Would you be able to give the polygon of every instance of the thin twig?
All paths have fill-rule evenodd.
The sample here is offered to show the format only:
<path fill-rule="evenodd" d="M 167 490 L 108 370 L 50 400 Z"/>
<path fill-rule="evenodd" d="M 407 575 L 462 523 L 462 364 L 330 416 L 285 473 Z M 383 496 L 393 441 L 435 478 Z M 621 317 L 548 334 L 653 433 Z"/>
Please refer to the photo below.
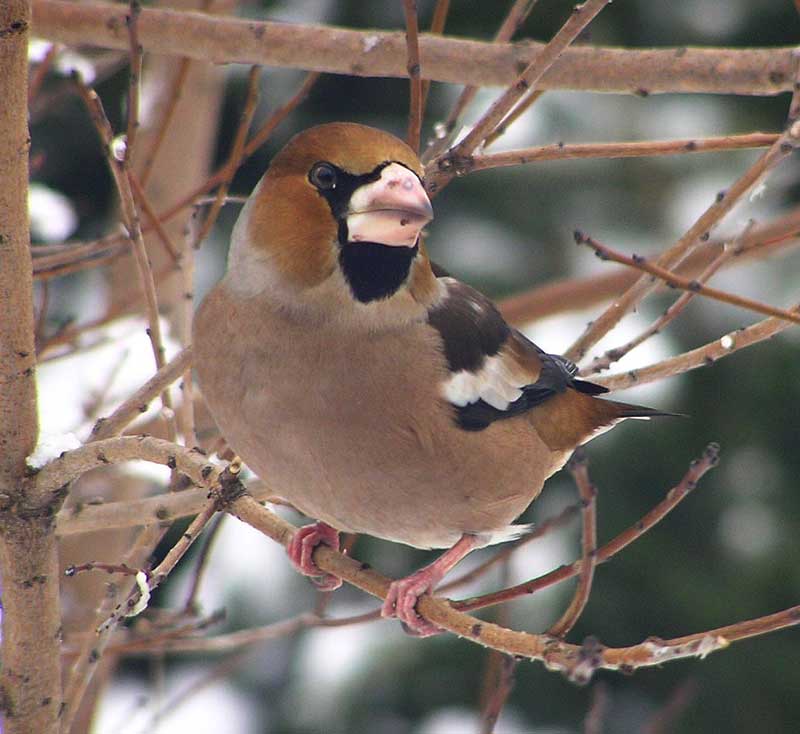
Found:
<path fill-rule="evenodd" d="M 486 653 L 486 660 L 481 688 L 479 705 L 481 710 L 481 717 L 480 734 L 493 734 L 497 721 L 514 686 L 514 678 L 517 662 L 513 657 L 505 655 L 489 648 Z M 510 626 L 510 605 L 503 605 L 494 610 L 494 616 L 493 621 L 504 627 Z M 499 584 L 506 587 L 510 582 L 511 574 L 510 556 L 506 556 L 501 566 Z"/>
<path fill-rule="evenodd" d="M 188 345 L 191 341 L 194 306 L 195 243 L 199 242 L 197 231 L 198 215 L 198 208 L 193 208 L 186 226 L 180 263 L 181 301 L 177 310 L 178 332 L 184 345 Z M 178 424 L 186 445 L 191 447 L 199 445 L 195 429 L 195 397 L 191 365 L 187 364 L 179 385 L 181 393 L 177 414 Z"/>
<path fill-rule="evenodd" d="M 434 9 L 429 33 L 435 35 L 441 35 L 444 30 L 450 6 L 450 0 L 437 0 Z M 430 79 L 423 79 L 422 83 L 421 102 L 421 112 L 423 118 L 425 110 L 431 83 Z"/>
<path fill-rule="evenodd" d="M 188 613 L 193 613 L 197 607 L 197 598 L 215 539 L 217 538 L 225 520 L 225 516 L 220 516 L 213 521 L 209 530 L 205 534 L 191 577 L 190 586 L 186 596 L 186 600 L 184 604 L 184 610 Z"/>
<path fill-rule="evenodd" d="M 634 349 L 642 344 L 655 334 L 659 333 L 679 315 L 694 298 L 696 293 L 692 291 L 686 291 L 675 301 L 654 321 L 638 335 L 624 344 L 608 350 L 600 357 L 595 357 L 589 367 L 581 371 L 582 375 L 596 374 L 609 368 L 613 363 L 618 361 Z M 751 219 L 741 233 L 730 244 L 726 244 L 716 258 L 699 274 L 695 280 L 700 283 L 705 283 L 726 263 L 733 257 L 740 255 L 742 251 L 742 243 L 752 229 L 755 222 Z"/>
<path fill-rule="evenodd" d="M 734 331 L 690 351 L 645 367 L 603 377 L 593 378 L 593 382 L 600 384 L 613 391 L 644 384 L 681 374 L 694 369 L 709 366 L 721 358 L 729 356 L 740 350 L 771 338 L 793 324 L 783 319 L 772 317 L 746 327 Z M 792 309 L 800 315 L 800 303 Z"/>
<path fill-rule="evenodd" d="M 132 189 L 137 202 L 144 212 L 148 222 L 152 228 L 156 231 L 157 237 L 162 244 L 174 263 L 178 262 L 178 249 L 174 244 L 169 234 L 159 219 L 157 214 L 152 206 L 140 180 L 133 170 L 129 168 L 129 176 Z"/>
<path fill-rule="evenodd" d="M 68 732 L 96 670 L 98 662 L 110 640 L 113 630 L 112 626 L 102 626 L 123 596 L 116 585 L 109 584 L 108 592 L 96 612 L 91 631 L 86 637 L 67 676 L 65 684 L 64 705 L 60 720 L 62 731 Z M 163 535 L 165 531 L 156 525 L 152 525 L 142 530 L 124 557 L 120 565 L 133 566 L 141 556 L 147 554 Z"/>
<path fill-rule="evenodd" d="M 140 125 L 139 114 L 140 89 L 142 66 L 142 48 L 138 36 L 138 19 L 141 12 L 141 5 L 140 0 L 129 0 L 129 12 L 126 16 L 126 24 L 129 40 L 130 70 L 128 96 L 127 123 L 125 158 L 126 163 L 130 163 L 137 133 Z"/>
<path fill-rule="evenodd" d="M 37 354 L 39 353 L 41 344 L 44 340 L 44 333 L 46 326 L 49 307 L 50 296 L 49 281 L 44 281 L 41 285 L 41 300 L 36 318 L 34 330 L 34 339 L 37 346 Z"/>
<path fill-rule="evenodd" d="M 523 324 L 563 312 L 583 310 L 607 301 L 632 285 L 639 277 L 632 271 L 621 267 L 610 271 L 587 277 L 570 278 L 535 287 L 528 291 L 500 300 L 498 305 L 505 318 L 514 324 Z M 740 243 L 741 254 L 727 264 L 734 265 L 775 256 L 800 245 L 800 210 L 796 209 L 772 222 L 755 227 Z M 704 246 L 697 249 L 678 266 L 674 271 L 692 278 L 711 262 L 722 251 L 724 244 L 720 241 L 709 240 Z"/>
<path fill-rule="evenodd" d="M 676 243 L 662 254 L 657 261 L 658 266 L 671 270 L 686 258 L 699 243 L 709 239 L 711 231 L 738 201 L 782 161 L 792 154 L 800 136 L 800 127 L 794 122 L 727 190 L 719 192 L 715 200 Z M 619 297 L 593 322 L 564 354 L 568 359 L 579 361 L 586 355 L 587 351 L 612 329 L 622 318 L 653 290 L 654 286 L 651 277 L 642 276 L 624 293 Z"/>
<path fill-rule="evenodd" d="M 86 86 L 80 78 L 75 77 L 77 89 L 88 110 L 103 144 L 103 149 L 119 194 L 123 220 L 133 247 L 133 251 L 145 301 L 149 335 L 157 371 L 165 365 L 165 353 L 162 339 L 155 284 L 144 242 L 138 214 L 134 200 L 125 156 L 116 157 L 113 151 L 113 132 L 100 100 L 95 91 Z M 165 409 L 165 420 L 169 437 L 174 438 L 176 431 L 171 399 L 166 390 L 160 398 Z"/>
<path fill-rule="evenodd" d="M 166 102 L 163 113 L 149 149 L 144 159 L 139 178 L 142 188 L 146 187 L 158 153 L 166 137 L 166 134 L 173 119 L 182 94 L 182 90 L 187 78 L 191 61 L 187 58 L 181 58 L 178 68 L 171 82 L 171 88 L 165 96 Z"/>
<path fill-rule="evenodd" d="M 514 687 L 514 677 L 518 662 L 513 656 L 501 654 L 491 650 L 489 653 L 491 661 L 497 661 L 496 666 L 490 669 L 495 678 L 492 688 L 486 700 L 482 715 L 480 734 L 493 734 L 498 719 L 506 702 Z"/>
<path fill-rule="evenodd" d="M 603 734 L 605 718 L 608 712 L 610 701 L 610 696 L 608 685 L 603 681 L 599 681 L 592 686 L 591 697 L 591 703 L 583 722 L 583 734 Z"/>
<path fill-rule="evenodd" d="M 430 142 L 423 157 L 423 162 L 427 162 L 437 158 L 442 151 L 450 144 L 451 138 L 456 131 L 456 125 L 467 107 L 474 98 L 479 88 L 477 85 L 467 85 L 462 91 L 452 108 L 445 122 L 437 128 L 437 137 Z M 536 0 L 515 0 L 508 13 L 493 39 L 493 43 L 502 43 L 510 40 L 522 24 L 536 3 Z"/>
<path fill-rule="evenodd" d="M 138 573 L 140 569 L 131 567 L 124 563 L 119 564 L 115 564 L 97 561 L 92 561 L 76 565 L 68 566 L 65 570 L 65 576 L 72 577 L 80 573 L 95 570 L 103 571 L 109 574 L 118 574 L 130 576 L 134 576 Z"/>
<path fill-rule="evenodd" d="M 60 44 L 52 43 L 48 50 L 37 67 L 29 82 L 28 93 L 28 105 L 30 106 L 39 94 L 40 90 L 56 56 L 60 50 Z"/>
<path fill-rule="evenodd" d="M 224 167 L 224 175 L 216 194 L 215 199 L 200 229 L 194 242 L 194 246 L 198 247 L 206 239 L 214 224 L 224 203 L 232 180 L 235 173 L 242 161 L 247 134 L 253 119 L 258 104 L 261 67 L 253 66 L 250 70 L 248 76 L 246 101 L 241 114 L 231 151 Z"/>
<path fill-rule="evenodd" d="M 122 432 L 127 425 L 138 415 L 147 410 L 149 402 L 157 396 L 164 393 L 171 384 L 180 377 L 181 373 L 188 369 L 191 364 L 192 356 L 192 348 L 186 348 L 177 355 L 126 400 L 109 416 L 98 420 L 93 427 L 90 440 L 94 441 L 109 438 Z"/>
<path fill-rule="evenodd" d="M 671 694 L 666 703 L 642 726 L 642 734 L 668 734 L 676 729 L 675 724 L 679 717 L 686 709 L 698 693 L 699 686 L 695 680 L 688 678 L 678 685 Z"/>
<path fill-rule="evenodd" d="M 403 6 L 406 28 L 407 66 L 410 87 L 409 100 L 409 116 L 407 138 L 408 145 L 415 151 L 419 151 L 422 120 L 422 86 L 418 37 L 419 33 L 416 0 L 403 0 Z"/>
<path fill-rule="evenodd" d="M 439 593 L 445 592 L 472 582 L 481 577 L 489 570 L 498 564 L 505 561 L 521 547 L 542 537 L 553 530 L 562 526 L 572 519 L 579 510 L 579 505 L 572 504 L 566 507 L 555 516 L 546 520 L 537 526 L 532 532 L 516 541 L 506 544 L 491 557 L 471 570 L 464 573 L 443 585 L 436 587 Z"/>
<path fill-rule="evenodd" d="M 471 154 L 497 126 L 530 89 L 534 89 L 544 74 L 567 48 L 609 2 L 609 0 L 588 0 L 581 5 L 575 7 L 566 22 L 516 80 L 486 111 L 462 140 L 450 149 L 443 160 L 458 160 Z M 442 176 L 431 184 L 440 188 L 453 174 Z"/>
<path fill-rule="evenodd" d="M 583 451 L 578 448 L 567 466 L 578 488 L 582 506 L 581 560 L 577 586 L 572 600 L 560 618 L 547 630 L 550 635 L 563 638 L 572 628 L 579 618 L 588 601 L 593 580 L 596 561 L 597 540 L 596 519 L 596 489 L 589 479 L 587 464 L 588 460 Z"/>
<path fill-rule="evenodd" d="M 666 497 L 647 513 L 636 523 L 620 533 L 613 539 L 598 549 L 595 555 L 595 564 L 598 565 L 608 560 L 647 532 L 659 522 L 687 496 L 696 486 L 701 477 L 718 463 L 719 447 L 712 443 L 707 446 L 702 457 L 693 461 L 681 481 L 667 493 Z M 453 603 L 454 608 L 464 611 L 470 611 L 510 600 L 519 596 L 530 594 L 579 574 L 583 563 L 579 560 L 569 565 L 563 566 L 537 578 L 501 591 Z"/>
<path fill-rule="evenodd" d="M 750 134 L 695 138 L 605 143 L 561 143 L 471 156 L 459 161 L 451 161 L 461 174 L 502 167 L 522 165 L 537 162 L 555 160 L 649 157 L 701 153 L 766 147 L 775 143 L 780 134 L 755 132 Z"/>
<path fill-rule="evenodd" d="M 696 294 L 714 300 L 743 308 L 764 315 L 776 317 L 790 322 L 800 324 L 800 315 L 757 301 L 706 286 L 698 280 L 684 278 L 656 264 L 648 262 L 644 257 L 637 255 L 627 256 L 601 243 L 594 238 L 576 230 L 574 234 L 575 242 L 580 245 L 589 245 L 600 259 L 616 262 L 649 274 L 664 281 L 668 286 Z"/>
<path fill-rule="evenodd" d="M 501 121 L 492 133 L 487 136 L 482 147 L 485 149 L 494 144 L 499 138 L 503 136 L 510 126 L 520 118 L 543 95 L 545 90 L 538 89 L 532 91 L 517 104 Z"/>

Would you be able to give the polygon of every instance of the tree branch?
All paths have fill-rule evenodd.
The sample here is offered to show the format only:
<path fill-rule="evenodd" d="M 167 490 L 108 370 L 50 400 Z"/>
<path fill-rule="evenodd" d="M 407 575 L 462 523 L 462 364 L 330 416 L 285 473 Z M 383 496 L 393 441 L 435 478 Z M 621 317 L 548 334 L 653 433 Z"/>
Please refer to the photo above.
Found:
<path fill-rule="evenodd" d="M 27 122 L 27 50 L 30 26 L 30 6 L 28 0 L 9 0 L 0 4 L 0 233 L 0 576 L 2 580 L 2 671 L 0 675 L 0 710 L 5 734 L 41 733 L 56 734 L 61 703 L 59 573 L 53 517 L 64 496 L 60 491 L 39 490 L 26 482 L 26 459 L 36 445 L 38 430 L 35 384 L 35 357 L 33 296 L 27 197 L 29 138 Z"/>
<path fill-rule="evenodd" d="M 253 21 L 145 7 L 138 20 L 139 41 L 147 52 L 221 63 L 240 63 L 304 69 L 357 76 L 408 78 L 404 32 L 359 31 L 325 26 Z M 793 78 L 792 47 L 753 49 L 664 48 L 635 50 L 585 46 L 569 49 L 540 81 L 539 88 L 628 93 L 702 93 L 772 95 L 791 90 Z M 479 86 L 508 86 L 542 49 L 545 44 L 526 42 L 498 44 L 420 34 L 420 56 L 426 79 Z M 38 35 L 65 43 L 127 50 L 129 45 L 124 18 L 128 7 L 100 2 L 87 4 L 52 0 L 33 0 L 34 18 Z"/>
<path fill-rule="evenodd" d="M 732 210 L 739 200 L 781 162 L 791 155 L 800 141 L 800 123 L 793 123 L 728 189 L 719 192 L 713 203 L 708 207 L 676 243 L 662 253 L 655 262 L 662 268 L 672 269 L 683 261 L 702 242 L 708 241 L 712 229 Z M 564 354 L 569 360 L 580 361 L 586 355 L 587 351 L 612 329 L 622 318 L 655 289 L 653 278 L 644 274 L 626 291 L 622 294 L 597 318 L 589 326 Z"/>
<path fill-rule="evenodd" d="M 581 646 L 569 644 L 550 636 L 514 631 L 473 617 L 457 610 L 445 599 L 423 595 L 417 604 L 420 614 L 443 629 L 482 645 L 505 653 L 543 661 L 548 668 L 562 672 L 577 682 L 586 682 L 597 669 L 626 670 L 655 665 L 681 658 L 703 656 L 727 646 L 730 640 L 761 634 L 800 623 L 800 615 L 797 606 L 760 618 L 671 640 L 650 638 L 637 645 L 621 648 L 607 648 L 591 638 Z M 204 462 L 197 453 L 163 440 L 146 437 L 121 437 L 98 442 L 67 452 L 44 467 L 32 482 L 39 492 L 49 491 L 97 466 L 137 459 L 164 464 L 185 473 L 196 483 L 212 490 L 218 509 L 227 511 L 285 546 L 289 543 L 296 528 L 273 513 L 249 495 L 235 491 L 232 495 L 220 481 L 220 468 Z M 391 581 L 367 566 L 326 546 L 319 546 L 314 553 L 314 562 L 324 571 L 335 574 L 354 586 L 380 599 L 385 597 Z M 688 490 L 691 477 L 708 469 L 715 456 L 711 448 L 702 461 L 695 464 L 683 482 Z"/>

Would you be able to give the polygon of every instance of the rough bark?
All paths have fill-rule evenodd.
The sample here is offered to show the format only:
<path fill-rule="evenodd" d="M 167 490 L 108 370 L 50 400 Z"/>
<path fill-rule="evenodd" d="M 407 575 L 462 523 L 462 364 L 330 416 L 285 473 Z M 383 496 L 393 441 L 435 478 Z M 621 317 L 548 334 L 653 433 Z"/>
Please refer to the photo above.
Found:
<path fill-rule="evenodd" d="M 0 677 L 0 702 L 4 718 L 3 731 L 7 734 L 27 733 L 48 734 L 56 732 L 61 701 L 59 654 L 60 634 L 59 587 L 54 517 L 61 493 L 36 491 L 26 480 L 26 459 L 36 444 L 37 428 L 32 292 L 32 268 L 29 249 L 27 193 L 29 137 L 27 125 L 27 46 L 30 22 L 30 4 L 25 0 L 6 0 L 0 4 L 0 200 L 0 574 L 2 578 L 2 673 Z"/>

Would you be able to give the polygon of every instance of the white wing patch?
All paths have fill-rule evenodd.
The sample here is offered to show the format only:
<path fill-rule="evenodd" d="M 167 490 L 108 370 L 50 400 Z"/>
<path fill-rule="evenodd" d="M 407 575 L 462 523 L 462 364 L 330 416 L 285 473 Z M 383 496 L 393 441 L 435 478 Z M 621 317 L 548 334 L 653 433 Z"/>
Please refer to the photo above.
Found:
<path fill-rule="evenodd" d="M 457 407 L 463 407 L 481 400 L 498 410 L 507 410 L 509 405 L 521 397 L 523 387 L 531 382 L 530 375 L 515 362 L 515 360 L 501 351 L 497 355 L 486 358 L 482 367 L 478 372 L 462 370 L 453 374 L 442 386 L 442 394 L 449 402 Z"/>

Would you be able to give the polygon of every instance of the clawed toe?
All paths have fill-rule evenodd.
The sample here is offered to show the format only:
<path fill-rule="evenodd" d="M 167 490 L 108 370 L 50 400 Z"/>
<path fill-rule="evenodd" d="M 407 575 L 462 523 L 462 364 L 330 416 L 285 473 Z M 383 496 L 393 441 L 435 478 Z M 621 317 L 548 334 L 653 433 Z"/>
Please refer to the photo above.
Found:
<path fill-rule="evenodd" d="M 339 532 L 325 523 L 318 522 L 298 529 L 290 541 L 287 551 L 290 560 L 300 573 L 310 577 L 315 586 L 322 591 L 333 591 L 343 584 L 340 578 L 322 571 L 313 561 L 313 554 L 317 546 L 321 544 L 327 545 L 335 550 L 339 550 Z"/>
<path fill-rule="evenodd" d="M 421 617 L 415 609 L 420 596 L 428 591 L 430 585 L 427 579 L 412 576 L 392 582 L 388 593 L 382 607 L 381 613 L 384 618 L 397 618 L 403 625 L 404 630 L 409 634 L 419 637 L 426 637 L 439 634 L 443 631 L 435 625 Z"/>

